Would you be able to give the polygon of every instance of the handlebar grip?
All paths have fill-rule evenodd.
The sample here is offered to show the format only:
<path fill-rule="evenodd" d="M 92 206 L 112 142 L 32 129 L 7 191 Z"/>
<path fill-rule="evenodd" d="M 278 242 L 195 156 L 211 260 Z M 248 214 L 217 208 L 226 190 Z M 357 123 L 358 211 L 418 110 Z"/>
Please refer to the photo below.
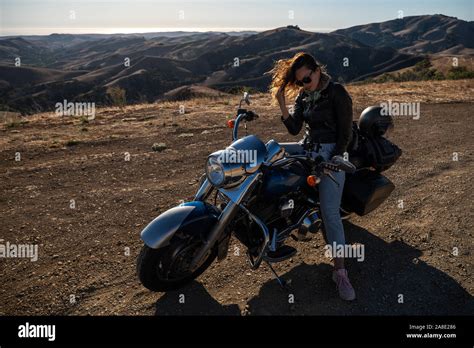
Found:
<path fill-rule="evenodd" d="M 346 160 L 340 156 L 334 156 L 332 160 L 332 162 L 340 168 L 340 170 L 342 170 L 348 173 L 353 173 L 356 171 L 356 167 L 350 162 Z"/>
<path fill-rule="evenodd" d="M 334 164 L 332 164 L 327 162 L 323 164 L 323 168 L 333 171 L 337 172 L 340 171 L 341 171 L 341 169 L 338 165 Z"/>
<path fill-rule="evenodd" d="M 252 121 L 259 117 L 257 114 L 252 111 L 247 111 L 245 116 L 244 119 L 248 122 Z"/>

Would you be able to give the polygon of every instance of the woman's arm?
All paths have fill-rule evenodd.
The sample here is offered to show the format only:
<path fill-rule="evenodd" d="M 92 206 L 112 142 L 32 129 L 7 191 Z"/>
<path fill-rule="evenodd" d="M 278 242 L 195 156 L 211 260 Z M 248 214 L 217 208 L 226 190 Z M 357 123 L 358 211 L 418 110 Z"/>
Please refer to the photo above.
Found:
<path fill-rule="evenodd" d="M 352 139 L 352 100 L 349 94 L 344 87 L 340 84 L 335 84 L 334 87 L 335 91 L 334 96 L 334 108 L 336 115 L 336 126 L 337 136 L 336 147 L 333 155 L 343 155 L 347 151 L 347 147 Z"/>
<path fill-rule="evenodd" d="M 284 124 L 288 130 L 290 134 L 294 135 L 298 135 L 304 123 L 303 118 L 303 113 L 304 105 L 302 99 L 302 93 L 300 93 L 296 99 L 294 107 L 294 111 L 292 115 L 290 115 L 285 105 L 283 109 L 281 103 L 280 106 L 283 115 L 282 120 Z"/>

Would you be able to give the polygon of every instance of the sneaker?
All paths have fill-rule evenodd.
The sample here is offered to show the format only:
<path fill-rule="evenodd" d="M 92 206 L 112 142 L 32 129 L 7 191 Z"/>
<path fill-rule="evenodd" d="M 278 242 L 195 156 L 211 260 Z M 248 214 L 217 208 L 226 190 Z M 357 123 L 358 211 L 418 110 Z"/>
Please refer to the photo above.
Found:
<path fill-rule="evenodd" d="M 343 300 L 350 301 L 354 300 L 356 297 L 355 292 L 350 282 L 348 277 L 347 270 L 345 269 L 337 269 L 339 270 L 334 270 L 332 276 L 333 281 L 336 283 L 339 294 L 339 295 Z"/>

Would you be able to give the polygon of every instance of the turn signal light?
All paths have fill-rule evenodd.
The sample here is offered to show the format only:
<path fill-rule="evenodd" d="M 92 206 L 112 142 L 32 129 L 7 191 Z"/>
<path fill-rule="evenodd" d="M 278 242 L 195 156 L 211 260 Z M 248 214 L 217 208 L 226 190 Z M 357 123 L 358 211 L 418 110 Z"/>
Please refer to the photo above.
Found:
<path fill-rule="evenodd" d="M 227 126 L 230 128 L 234 128 L 235 122 L 235 120 L 233 119 L 231 119 L 227 121 Z"/>
<path fill-rule="evenodd" d="M 312 187 L 316 186 L 320 182 L 320 178 L 315 175 L 311 175 L 307 177 L 307 184 Z"/>

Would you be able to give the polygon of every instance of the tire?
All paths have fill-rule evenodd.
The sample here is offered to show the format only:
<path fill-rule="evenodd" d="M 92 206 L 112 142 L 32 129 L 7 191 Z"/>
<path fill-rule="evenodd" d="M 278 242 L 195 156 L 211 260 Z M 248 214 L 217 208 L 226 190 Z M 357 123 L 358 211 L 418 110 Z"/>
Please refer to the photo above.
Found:
<path fill-rule="evenodd" d="M 160 275 L 160 270 L 168 268 L 172 266 L 174 260 L 173 255 L 179 253 L 179 249 L 182 249 L 184 243 L 175 243 L 160 249 L 153 249 L 144 244 L 137 259 L 137 272 L 140 282 L 149 290 L 157 292 L 165 292 L 179 289 L 196 278 L 207 269 L 217 256 L 217 249 L 214 247 L 203 263 L 193 272 L 188 274 L 184 274 L 180 277 L 168 279 Z M 198 248 L 199 243 L 194 243 Z M 184 244 L 184 248 L 188 247 Z"/>

